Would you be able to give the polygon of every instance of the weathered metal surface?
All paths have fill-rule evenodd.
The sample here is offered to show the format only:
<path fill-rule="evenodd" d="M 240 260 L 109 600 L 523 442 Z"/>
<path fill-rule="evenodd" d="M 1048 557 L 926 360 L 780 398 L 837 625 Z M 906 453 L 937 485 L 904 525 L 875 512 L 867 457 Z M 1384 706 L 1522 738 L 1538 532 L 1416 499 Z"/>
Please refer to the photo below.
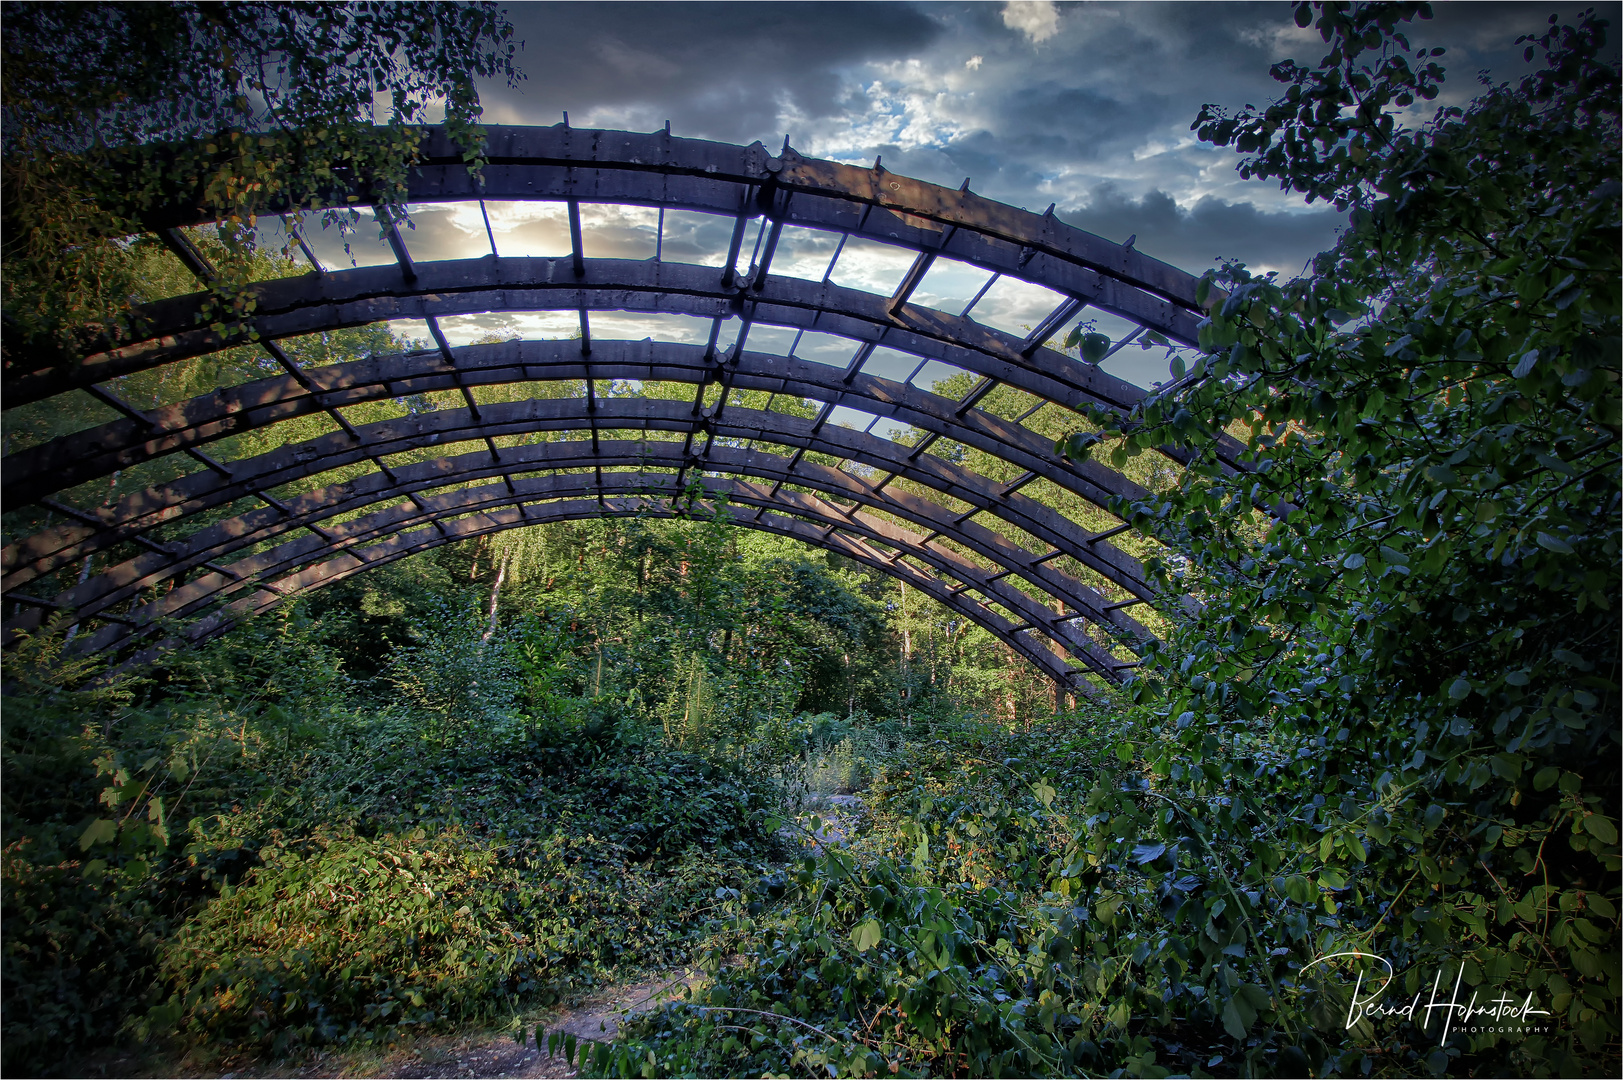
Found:
<path fill-rule="evenodd" d="M 38 576 L 156 526 L 332 469 L 406 451 L 477 438 L 579 430 L 595 423 L 598 428 L 708 434 L 718 438 L 782 445 L 852 460 L 895 474 L 987 512 L 1057 548 L 1137 595 L 1152 597 L 1136 561 L 1110 544 L 1093 542 L 1091 535 L 1047 506 L 1017 492 L 1005 495 L 1001 484 L 929 454 L 914 455 L 908 447 L 874 435 L 826 425 L 814 432 L 814 421 L 730 406 L 717 418 L 695 417 L 688 403 L 666 399 L 614 398 L 599 400 L 593 410 L 581 399 L 534 399 L 486 405 L 477 423 L 465 408 L 408 416 L 356 428 L 360 441 L 341 431 L 233 463 L 230 478 L 211 471 L 194 472 L 163 486 L 124 497 L 114 506 L 81 512 L 105 524 L 98 530 L 77 523 L 45 529 L 4 550 L 5 590 L 20 587 Z"/>
<path fill-rule="evenodd" d="M 827 282 L 769 276 L 758 290 L 725 286 L 720 268 L 655 261 L 585 260 L 585 279 L 575 277 L 569 258 L 486 258 L 420 263 L 409 283 L 395 265 L 383 265 L 266 281 L 246 288 L 256 315 L 246 325 L 218 330 L 201 318 L 209 294 L 197 293 L 148 304 L 139 311 L 145 330 L 128 344 L 87 355 L 73 368 L 54 363 L 9 375 L 4 393 L 8 408 L 77 388 L 249 342 L 249 334 L 275 339 L 399 319 L 426 319 L 493 312 L 584 309 L 721 317 L 737 314 L 758 322 L 824 332 L 884 345 L 1018 384 L 1017 370 L 1049 378 L 1069 390 L 1067 403 L 1087 400 L 1126 409 L 1143 397 L 1141 389 L 1066 354 L 1044 348 L 1023 356 L 1024 341 L 965 318 L 910 304 L 892 314 L 889 299 Z"/>
<path fill-rule="evenodd" d="M 132 655 L 124 666 L 146 663 L 179 646 L 209 642 L 246 618 L 272 607 L 297 591 L 312 590 L 450 542 L 474 539 L 509 528 L 600 516 L 677 516 L 677 513 L 582 500 L 569 513 L 562 508 L 548 517 L 508 510 L 455 521 L 442 533 L 433 527 L 395 537 L 359 554 L 345 554 L 304 571 L 297 581 L 287 581 L 243 599 L 187 628 L 181 637 L 160 642 Z M 898 569 L 884 559 L 875 559 L 837 533 L 832 537 L 816 526 L 778 528 L 793 519 L 772 517 L 743 521 L 743 527 L 784 534 L 844 555 L 909 583 L 1000 638 L 1010 636 L 1010 646 L 1055 681 L 1086 693 L 1092 689 L 1056 656 L 1010 634 L 1014 623 L 983 607 L 959 604 L 949 590 L 929 576 L 903 564 Z"/>
<path fill-rule="evenodd" d="M 605 491 L 588 475 L 527 478 L 512 485 L 496 484 L 444 492 L 422 499 L 420 505 L 404 503 L 332 526 L 328 538 L 301 537 L 231 564 L 236 576 L 209 573 L 129 612 L 124 621 L 103 630 L 85 644 L 88 649 L 115 647 L 135 632 L 130 626 L 155 626 L 160 619 L 193 617 L 228 595 L 273 586 L 295 570 L 429 520 L 451 521 L 462 515 L 504 505 L 532 502 L 538 498 L 566 498 Z M 845 509 L 803 492 L 773 492 L 770 485 L 706 477 L 703 485 L 713 495 L 725 495 L 737 504 L 815 520 L 823 527 L 884 544 L 964 583 L 954 594 L 973 588 L 1011 612 L 1108 679 L 1122 662 L 1113 658 L 1041 602 L 1007 585 L 998 574 L 982 569 L 941 545 L 920 544 L 920 537 L 867 514 L 846 514 Z M 683 493 L 665 477 L 644 477 L 636 496 L 648 500 L 680 500 Z M 616 489 L 632 489 L 634 485 L 618 484 Z"/>
<path fill-rule="evenodd" d="M 1037 214 L 977 195 L 880 170 L 805 158 L 789 147 L 776 157 L 758 143 L 745 147 L 667 135 L 564 127 L 521 127 L 494 125 L 486 127 L 488 163 L 478 180 L 469 175 L 462 151 L 443 130 L 433 131 L 424 149 L 424 159 L 407 177 L 409 202 L 538 200 L 625 203 L 731 215 L 738 211 L 740 188 L 760 199 L 760 191 L 794 193 L 789 219 L 798 224 L 840 230 L 906 246 L 925 247 L 908 230 L 938 236 L 950 226 L 957 234 L 1008 245 L 1016 254 L 1005 269 L 1022 277 L 1036 257 L 1087 270 L 1188 312 L 1197 312 L 1193 276 L 1139 252 L 1065 224 L 1050 214 Z M 152 229 L 207 223 L 196 207 L 172 206 L 145 214 Z M 1038 268 L 1044 282 L 1057 280 L 1057 266 Z M 371 193 L 357 189 L 350 193 L 365 201 Z M 1170 321 L 1162 330 L 1179 336 Z"/>
<path fill-rule="evenodd" d="M 677 442 L 602 441 L 595 454 L 585 442 L 544 443 L 508 449 L 506 462 L 496 467 L 479 451 L 396 468 L 393 483 L 376 473 L 291 498 L 286 514 L 262 508 L 209 526 L 163 550 L 138 555 L 58 595 L 54 606 L 97 616 L 196 568 L 215 566 L 231 555 L 277 539 L 287 533 L 399 497 L 498 476 L 521 476 L 512 483 L 537 497 L 569 490 L 581 477 L 552 470 L 587 469 L 639 469 L 635 472 L 604 472 L 595 489 L 622 495 L 645 484 L 662 485 L 691 458 Z M 1145 630 L 1092 589 L 1048 564 L 1054 555 L 1037 556 L 988 528 L 966 521 L 932 501 L 888 486 L 880 494 L 872 484 L 836 468 L 801 461 L 792 471 L 782 456 L 732 447 L 716 447 L 708 467 L 715 471 L 762 477 L 775 485 L 788 481 L 886 513 L 959 544 L 1095 621 L 1141 637 Z M 8 633 L 38 625 L 37 611 L 30 609 L 6 624 Z M 524 475 L 547 469 L 543 476 Z"/>
<path fill-rule="evenodd" d="M 198 644 L 221 635 L 242 619 L 268 609 L 291 597 L 437 546 L 508 529 L 554 521 L 620 516 L 674 517 L 683 515 L 667 507 L 648 506 L 645 498 L 599 501 L 593 499 L 533 508 L 507 508 L 467 516 L 436 527 L 397 533 L 367 548 L 341 552 L 321 562 L 285 576 L 197 621 L 178 641 L 162 642 L 131 657 L 131 663 L 143 662 L 181 644 Z M 1012 621 L 953 592 L 937 578 L 904 561 L 891 561 L 859 540 L 789 516 L 776 514 L 739 519 L 740 526 L 786 535 L 838 553 L 909 584 L 989 631 L 1059 684 L 1087 692 L 1088 684 L 1056 654 L 1022 637 Z M 1112 681 L 1120 680 L 1122 664 L 1110 668 Z M 95 650 L 114 646 L 111 638 L 93 644 Z"/>
<path fill-rule="evenodd" d="M 252 285 L 253 320 L 218 329 L 202 322 L 204 293 L 148 305 L 136 338 L 77 357 L 7 358 L 6 408 L 106 381 L 260 339 L 288 372 L 125 418 L 9 455 L 2 465 L 6 505 L 40 500 L 69 518 L 3 550 L 4 590 L 30 609 L 6 623 L 7 638 L 54 608 L 109 623 L 79 643 L 126 645 L 148 617 L 189 617 L 246 587 L 260 590 L 193 628 L 198 641 L 287 590 L 311 587 L 473 531 L 512 527 L 512 509 L 488 509 L 445 487 L 499 476 L 478 498 L 594 498 L 601 514 L 638 474 L 611 470 L 641 464 L 675 486 L 693 474 L 759 512 L 749 525 L 795 513 L 806 519 L 778 530 L 929 581 L 947 603 L 977 591 L 1023 620 L 969 614 L 1060 681 L 1071 678 L 1054 654 L 1025 640 L 1026 631 L 1042 634 L 1109 679 L 1120 678 L 1116 662 L 1094 650 L 1073 619 L 1143 633 L 1121 608 L 1155 599 L 1137 563 L 1107 541 L 1118 529 L 1092 535 L 1019 490 L 1040 476 L 1098 506 L 1144 492 L 1102 465 L 1057 460 L 1047 439 L 976 406 L 1000 384 L 1070 407 L 1091 402 L 1126 411 L 1143 392 L 1041 343 L 1087 304 L 1189 343 L 1201 316 L 1190 275 L 1054 219 L 887 172 L 746 147 L 567 127 L 490 129 L 489 164 L 477 185 L 442 131 L 408 181 L 412 203 L 482 199 L 556 201 L 570 206 L 604 201 L 733 216 L 735 257 L 748 219 L 763 213 L 772 224 L 749 272 L 654 261 L 584 260 L 578 223 L 563 259 L 497 258 L 416 263 L 397 229 L 390 230 L 395 265 L 309 274 Z M 1066 299 L 1023 340 L 959 317 L 908 302 L 933 261 L 944 256 L 1056 290 Z M 890 298 L 768 272 L 784 224 L 864 237 L 918 252 L 912 270 Z M 395 319 L 427 320 L 441 350 L 299 371 L 274 339 Z M 583 340 L 449 348 L 436 320 L 453 315 L 530 310 L 578 310 Z M 592 340 L 588 314 L 608 310 L 741 319 L 742 331 L 732 351 L 676 343 Z M 190 455 L 208 468 L 91 511 L 54 503 L 48 495 L 173 452 Z M 975 388 L 957 401 L 862 371 L 877 344 L 979 375 Z M 220 439 L 324 411 L 342 430 L 247 460 L 217 461 L 201 448 Z M 854 354 L 845 369 L 745 349 L 748 328 L 763 323 L 851 338 Z M 468 407 L 356 427 L 340 411 L 353 404 L 437 390 L 458 390 Z M 13 591 L 69 564 L 128 541 L 145 550 L 50 600 Z M 584 380 L 586 399 L 478 404 L 472 388 L 535 380 Z M 1020 473 L 1003 485 L 922 451 L 941 437 L 995 455 Z M 826 424 L 836 406 L 848 406 L 925 432 L 915 448 Z M 700 386 L 694 402 L 598 397 L 601 379 L 684 382 Z M 753 389 L 823 402 L 815 421 L 739 409 L 728 394 Z M 164 545 L 147 533 L 247 497 L 267 504 Z M 172 228 L 202 222 L 180 201 L 147 217 L 205 281 L 213 271 Z M 357 463 L 375 472 L 283 501 L 270 490 Z M 483 441 L 486 451 L 391 467 L 386 456 L 461 441 Z M 1063 553 L 1129 595 L 1113 602 L 1048 564 Z M 498 448 L 503 436 L 589 431 L 590 441 Z M 1048 547 L 1037 555 L 971 519 L 989 513 Z M 968 506 L 961 512 L 888 486 L 898 476 Z M 348 563 L 358 521 L 376 521 L 368 562 Z M 803 460 L 807 452 L 874 467 L 875 480 Z M 681 434 L 683 441 L 630 442 L 607 435 L 632 430 Z M 794 447 L 789 457 L 736 447 L 729 441 Z M 1011 581 L 1076 611 L 1061 618 Z M 983 571 L 942 542 L 973 552 L 997 568 Z M 703 410 L 704 386 L 720 382 L 721 403 Z M 772 486 L 717 478 L 704 472 L 758 477 Z M 958 581 L 949 589 L 912 562 Z M 1222 448 L 1228 465 L 1239 466 L 1238 445 Z"/>
<path fill-rule="evenodd" d="M 439 352 L 404 354 L 303 370 L 300 378 L 277 376 L 215 391 L 144 414 L 141 419 L 115 421 L 16 452 L 4 458 L 4 499 L 13 506 L 152 459 L 281 421 L 365 402 L 433 391 L 543 380 L 609 379 L 698 383 L 725 380 L 734 388 L 772 392 L 847 406 L 941 435 L 1045 475 L 1102 508 L 1110 497 L 1142 498 L 1142 488 L 1096 462 L 1072 463 L 1053 454 L 1050 440 L 1012 422 L 910 385 L 856 372 L 847 380 L 838 369 L 811 361 L 746 350 L 736 364 L 707 360 L 703 346 L 669 342 L 598 340 L 588 364 L 574 341 L 517 341 L 448 349 L 451 368 Z"/>

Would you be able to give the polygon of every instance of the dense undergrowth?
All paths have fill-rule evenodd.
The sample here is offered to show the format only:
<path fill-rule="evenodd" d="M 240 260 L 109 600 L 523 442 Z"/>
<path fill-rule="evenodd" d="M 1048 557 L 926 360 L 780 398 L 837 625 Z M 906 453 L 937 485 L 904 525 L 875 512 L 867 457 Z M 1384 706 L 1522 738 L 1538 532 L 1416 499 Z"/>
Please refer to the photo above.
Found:
<path fill-rule="evenodd" d="M 1053 694 L 984 636 L 907 604 L 873 576 L 764 537 L 740 539 L 723 514 L 697 523 L 606 522 L 563 525 L 447 549 L 321 593 L 150 670 L 110 679 L 73 653 L 60 625 L 24 641 L 7 655 L 4 712 L 4 1067 L 7 1072 L 71 1072 L 80 1054 L 102 1046 L 220 1055 L 284 1055 L 319 1046 L 378 1045 L 453 1025 L 510 1026 L 529 1011 L 637 972 L 686 964 L 726 901 L 780 874 L 796 841 L 779 833 L 805 800 L 863 786 L 913 730 L 964 707 L 966 686 L 1011 711 Z M 899 605 L 924 653 L 897 648 L 889 622 Z"/>
<path fill-rule="evenodd" d="M 1619 66 L 1594 13 L 1521 40 L 1535 73 L 1409 127 L 1409 107 L 1438 98 L 1442 48 L 1413 48 L 1406 36 L 1426 4 L 1298 4 L 1297 25 L 1316 27 L 1328 50 L 1318 65 L 1277 64 L 1285 95 L 1265 109 L 1202 111 L 1199 137 L 1248 155 L 1241 170 L 1351 212 L 1348 230 L 1306 277 L 1286 283 L 1230 264 L 1200 282 L 1200 357 L 1123 418 L 1103 410 L 1058 449 L 1122 466 L 1142 451 L 1178 446 L 1189 458 L 1176 489 L 1114 503 L 1115 512 L 1173 549 L 1147 564 L 1166 590 L 1196 597 L 1135 674 L 1128 708 L 1083 729 L 1059 724 L 1032 737 L 965 729 L 946 750 L 914 743 L 877 786 L 873 830 L 858 846 L 806 864 L 784 906 L 746 897 L 728 927 L 746 963 L 715 965 L 716 983 L 638 1024 L 625 1044 L 592 1052 L 599 1073 L 1298 1075 L 1615 1075 L 1619 1062 L 1619 485 Z"/>
<path fill-rule="evenodd" d="M 717 926 L 707 957 L 715 982 L 632 1024 L 619 1044 L 582 1051 L 590 1075 L 1445 1075 L 1609 1075 L 1617 1048 L 1603 1018 L 1611 986 L 1616 886 L 1557 903 L 1536 866 L 1501 871 L 1508 895 L 1485 901 L 1442 875 L 1460 870 L 1460 847 L 1493 859 L 1468 787 L 1406 815 L 1402 789 L 1357 805 L 1353 828 L 1323 795 L 1289 793 L 1289 732 L 1237 726 L 1196 765 L 1221 782 L 1194 782 L 1178 767 L 1193 757 L 1176 724 L 1157 726 L 1136 710 L 1096 711 L 1023 732 L 977 722 L 951 726 L 895 756 L 869 792 L 869 826 L 851 846 L 802 861 L 781 900 L 776 889 L 746 891 Z M 1551 806 L 1531 832 L 1552 860 L 1586 862 L 1596 883 L 1606 881 L 1616 850 L 1571 772 L 1524 776 L 1509 797 Z M 1472 1018 L 1427 1003 L 1492 1006 L 1501 995 L 1541 1012 Z M 1387 989 L 1377 954 L 1398 972 L 1386 1002 L 1401 1011 L 1418 994 L 1421 1005 L 1405 1018 L 1363 1008 Z M 1279 844 L 1280 830 L 1312 822 L 1318 843 Z M 1328 971 L 1321 958 L 1356 952 L 1365 962 Z M 1442 768 L 1416 786 L 1442 785 Z"/>
<path fill-rule="evenodd" d="M 131 1034 L 281 1053 L 305 1046 L 388 1038 L 443 1023 L 494 1023 L 625 972 L 680 962 L 720 888 L 741 887 L 760 875 L 779 843 L 770 824 L 783 801 L 780 778 L 732 756 L 671 745 L 659 730 L 608 707 L 556 697 L 545 710 L 513 709 L 492 686 L 492 707 L 472 716 L 398 704 L 381 708 L 325 679 L 318 649 L 306 669 L 281 672 L 283 682 L 310 675 L 317 684 L 279 705 L 221 675 L 250 643 L 243 641 L 196 664 L 186 682 L 139 708 L 117 698 L 38 686 L 8 696 L 6 708 L 5 986 L 7 1071 L 48 1067 L 67 1045 Z"/>
<path fill-rule="evenodd" d="M 1619 1061 L 1619 414 L 1618 73 L 1593 17 L 1531 40 L 1545 68 L 1409 131 L 1395 117 L 1436 93 L 1442 69 L 1397 30 L 1422 5 L 1322 5 L 1316 19 L 1330 53 L 1316 69 L 1280 64 L 1286 96 L 1266 110 L 1201 114 L 1201 137 L 1256 155 L 1245 168 L 1355 212 L 1313 277 L 1285 284 L 1231 265 L 1201 281 L 1201 358 L 1127 417 L 1100 414 L 1055 451 L 1124 468 L 1142 450 L 1181 448 L 1179 478 L 1112 512 L 1167 546 L 1145 562 L 1170 599 L 1133 680 L 1112 699 L 1071 711 L 993 640 L 870 573 L 730 531 L 724 505 L 707 521 L 556 524 L 444 549 L 336 585 L 135 679 L 97 681 L 54 626 L 7 656 L 4 728 L 4 1071 L 72 1071 L 68 1050 L 125 1040 L 223 1055 L 387 1042 L 448 1025 L 516 1026 L 525 1011 L 641 969 L 701 962 L 710 980 L 584 1053 L 596 1075 L 1616 1075 Z M 807 797 L 855 790 L 865 804 L 851 840 L 811 854 L 790 837 Z"/>
<path fill-rule="evenodd" d="M 513 1027 L 523 1014 L 616 980 L 689 963 L 729 899 L 778 881 L 798 835 L 782 833 L 804 802 L 865 785 L 914 730 L 962 706 L 925 668 L 890 665 L 885 586 L 860 573 L 761 538 L 740 544 L 725 520 L 566 525 L 501 546 L 471 543 L 379 572 L 245 626 L 218 642 L 138 673 L 111 677 L 72 653 L 59 625 L 24 641 L 7 656 L 4 708 L 4 1071 L 67 1073 L 96 1048 L 220 1058 L 288 1055 L 316 1047 L 382 1045 L 452 1026 Z M 958 665 L 977 648 L 958 629 Z M 995 684 L 997 704 L 1016 700 L 1009 686 Z"/>

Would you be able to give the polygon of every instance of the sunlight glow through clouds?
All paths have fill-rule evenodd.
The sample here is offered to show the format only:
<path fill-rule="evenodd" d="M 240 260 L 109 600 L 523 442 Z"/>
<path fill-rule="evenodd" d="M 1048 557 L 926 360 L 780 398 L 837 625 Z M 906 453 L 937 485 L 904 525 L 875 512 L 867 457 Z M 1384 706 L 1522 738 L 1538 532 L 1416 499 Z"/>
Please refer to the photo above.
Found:
<path fill-rule="evenodd" d="M 1025 33 L 1033 44 L 1039 43 L 1055 36 L 1058 32 L 1059 14 L 1052 0 L 1006 0 L 1001 19 L 1006 27 Z"/>
<path fill-rule="evenodd" d="M 675 136 L 778 147 L 786 135 L 801 154 L 868 166 L 881 154 L 886 169 L 956 188 L 969 176 L 973 193 L 1038 212 L 1052 201 L 1061 220 L 1118 244 L 1135 234 L 1137 250 L 1197 274 L 1223 256 L 1290 275 L 1333 240 L 1343 216 L 1235 172 L 1238 154 L 1196 141 L 1189 124 L 1206 101 L 1231 109 L 1272 101 L 1280 91 L 1267 69 L 1284 58 L 1314 64 L 1325 48 L 1315 30 L 1295 28 L 1288 5 L 1277 3 L 1015 3 L 788 4 L 757 12 L 736 4 L 681 3 L 630 8 L 610 3 L 523 5 L 513 8 L 527 81 L 515 88 L 482 86 L 487 122 L 553 125 L 566 109 L 576 126 L 658 131 L 668 118 Z M 1488 66 L 1507 79 L 1520 63 L 1514 37 L 1540 25 L 1548 9 L 1508 4 L 1437 6 L 1437 19 L 1411 28 L 1415 44 L 1445 44 L 1450 77 L 1436 106 L 1477 92 L 1473 73 Z M 646 260 L 659 245 L 666 260 L 719 267 L 726 254 L 730 217 L 668 211 L 660 238 L 656 211 L 586 205 L 581 210 L 588 256 Z M 562 204 L 487 203 L 499 255 L 561 258 L 569 253 L 567 219 Z M 421 208 L 406 239 L 421 257 L 481 258 L 491 249 L 477 202 Z M 832 275 L 834 283 L 888 293 L 913 257 L 899 249 L 867 242 L 847 244 Z M 818 281 L 826 274 L 837 237 L 793 226 L 784 232 L 772 273 Z M 940 263 L 914 293 L 913 302 L 956 314 L 987 275 Z M 1015 332 L 1045 315 L 1047 298 L 1003 287 L 983 297 L 971 317 Z M 469 316 L 461 331 L 565 337 L 576 328 L 573 314 Z M 350 243 L 362 266 L 392 258 L 367 220 Z M 594 333 L 640 337 L 645 316 L 594 322 Z M 329 233 L 311 239 L 332 265 L 348 265 L 341 238 Z M 1110 363 L 1140 368 L 1149 360 L 1128 349 Z M 746 268 L 760 224 L 752 221 L 739 262 Z"/>
<path fill-rule="evenodd" d="M 1282 88 L 1267 75 L 1271 65 L 1288 58 L 1313 65 L 1325 50 L 1316 30 L 1297 28 L 1284 3 L 1015 3 L 900 3 L 776 5 L 759 11 L 737 4 L 532 4 L 513 7 L 527 80 L 519 88 L 483 87 L 490 122 L 557 124 L 564 109 L 580 125 L 656 130 L 669 118 L 675 135 L 776 148 L 786 135 L 803 154 L 868 165 L 880 154 L 890 170 L 955 187 L 968 175 L 976 194 L 1038 211 L 1054 200 L 1061 218 L 1119 243 L 1136 232 L 1139 250 L 1198 274 L 1218 252 L 1290 274 L 1331 241 L 1344 218 L 1265 183 L 1239 179 L 1238 154 L 1196 142 L 1189 124 L 1207 101 L 1232 109 L 1272 101 Z M 1413 42 L 1449 46 L 1443 101 L 1471 95 L 1481 67 L 1511 78 L 1522 68 L 1515 35 L 1537 29 L 1549 8 L 1529 3 L 1436 4 L 1435 19 L 1411 25 Z"/>

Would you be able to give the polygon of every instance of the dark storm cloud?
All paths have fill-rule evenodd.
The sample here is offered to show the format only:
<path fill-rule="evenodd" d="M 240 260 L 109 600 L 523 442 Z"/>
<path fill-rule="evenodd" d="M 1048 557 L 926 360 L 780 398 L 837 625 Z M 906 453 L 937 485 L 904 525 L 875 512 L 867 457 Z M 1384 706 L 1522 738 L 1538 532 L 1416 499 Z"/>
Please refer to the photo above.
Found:
<path fill-rule="evenodd" d="M 524 48 L 520 60 L 527 77 L 519 95 L 494 88 L 485 95 L 492 120 L 513 109 L 532 122 L 552 123 L 566 109 L 579 118 L 606 105 L 671 120 L 675 132 L 746 142 L 774 131 L 783 102 L 818 117 L 839 111 L 843 69 L 867 60 L 902 54 L 928 45 L 940 29 L 926 13 L 910 5 L 855 3 L 528 3 L 508 9 Z"/>
<path fill-rule="evenodd" d="M 1333 239 L 1341 217 L 1235 173 L 1236 154 L 1195 143 L 1188 127 L 1202 105 L 1265 105 L 1282 89 L 1267 73 L 1282 58 L 1315 65 L 1326 49 L 1316 32 L 1295 27 L 1290 3 L 1039 4 L 1012 11 L 997 3 L 847 4 L 522 4 L 512 8 L 528 80 L 516 91 L 487 89 L 487 118 L 495 122 L 552 124 L 568 109 L 575 124 L 652 130 L 669 118 L 677 135 L 773 145 L 787 133 L 804 153 L 864 162 L 882 154 L 889 169 L 956 186 L 968 175 L 976 192 L 1039 211 L 1053 201 L 1066 220 L 1119 241 L 1136 232 L 1138 249 L 1194 271 L 1223 257 L 1291 274 Z M 1443 101 L 1464 102 L 1477 92 L 1476 72 L 1487 68 L 1500 80 L 1524 71 L 1515 37 L 1542 29 L 1551 10 L 1571 20 L 1580 6 L 1528 3 L 1438 4 L 1434 20 L 1409 26 L 1414 44 L 1444 44 L 1450 74 Z"/>
<path fill-rule="evenodd" d="M 1255 266 L 1282 267 L 1289 273 L 1304 271 L 1306 258 L 1332 245 L 1344 218 L 1336 213 L 1268 213 L 1249 203 L 1231 203 L 1208 196 L 1185 208 L 1164 192 L 1151 191 L 1135 199 L 1109 184 L 1095 190 L 1086 208 L 1058 215 L 1070 224 L 1121 244 L 1136 235 L 1135 247 L 1163 260 L 1197 273 L 1224 260 L 1241 260 Z"/>

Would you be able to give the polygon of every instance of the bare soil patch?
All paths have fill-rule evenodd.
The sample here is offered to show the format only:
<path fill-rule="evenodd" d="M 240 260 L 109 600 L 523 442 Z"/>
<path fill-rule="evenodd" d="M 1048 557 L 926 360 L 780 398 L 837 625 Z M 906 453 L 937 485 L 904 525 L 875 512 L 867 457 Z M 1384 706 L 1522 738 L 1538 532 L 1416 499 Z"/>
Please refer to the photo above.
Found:
<path fill-rule="evenodd" d="M 514 1035 L 489 1031 L 442 1035 L 424 1035 L 391 1049 L 330 1050 L 278 1061 L 251 1061 L 238 1057 L 210 1058 L 139 1055 L 128 1051 L 93 1057 L 81 1063 L 80 1075 L 103 1077 L 175 1077 L 244 1080 L 279 1077 L 305 1078 L 563 1078 L 576 1076 L 577 1071 L 561 1054 L 548 1054 L 545 1041 L 537 1047 L 534 1029 L 572 1034 L 580 1041 L 611 1041 L 624 1017 L 681 997 L 684 986 L 694 983 L 699 976 L 689 972 L 617 986 L 565 1007 L 525 1017 L 526 1041 L 521 1046 Z"/>

